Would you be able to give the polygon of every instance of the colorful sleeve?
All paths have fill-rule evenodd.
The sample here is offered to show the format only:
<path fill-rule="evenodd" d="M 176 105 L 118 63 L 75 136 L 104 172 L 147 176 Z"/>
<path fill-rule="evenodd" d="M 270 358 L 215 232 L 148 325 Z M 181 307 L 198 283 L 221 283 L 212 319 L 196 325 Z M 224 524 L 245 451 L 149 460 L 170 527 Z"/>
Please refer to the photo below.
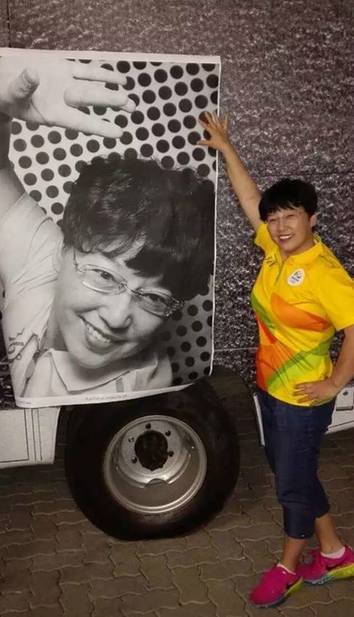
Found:
<path fill-rule="evenodd" d="M 339 263 L 337 266 L 327 269 L 318 278 L 318 286 L 317 291 L 319 300 L 336 330 L 341 330 L 347 327 L 354 325 L 354 281 L 342 266 Z"/>
<path fill-rule="evenodd" d="M 273 250 L 276 246 L 272 239 L 269 233 L 267 225 L 265 223 L 261 223 L 257 230 L 255 238 L 254 243 L 262 249 L 266 254 Z"/>

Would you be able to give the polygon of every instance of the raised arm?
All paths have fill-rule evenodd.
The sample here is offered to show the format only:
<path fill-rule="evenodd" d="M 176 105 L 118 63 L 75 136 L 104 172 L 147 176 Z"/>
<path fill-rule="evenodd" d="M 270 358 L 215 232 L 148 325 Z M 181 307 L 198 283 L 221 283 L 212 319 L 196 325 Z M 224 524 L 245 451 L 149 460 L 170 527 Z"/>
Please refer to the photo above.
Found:
<path fill-rule="evenodd" d="M 127 79 L 117 72 L 102 68 L 98 62 L 86 64 L 60 59 L 4 55 L 0 61 L 0 217 L 15 202 L 24 190 L 8 159 L 11 119 L 16 118 L 49 126 L 56 126 L 96 134 L 104 137 L 119 138 L 123 132 L 120 128 L 95 116 L 84 113 L 77 108 L 92 105 L 118 107 L 130 112 L 134 110 L 136 104 L 123 92 L 105 88 L 106 82 L 123 85 Z"/>
<path fill-rule="evenodd" d="M 200 124 L 208 133 L 210 137 L 202 139 L 199 143 L 219 151 L 224 157 L 229 178 L 236 196 L 246 216 L 254 229 L 256 231 L 261 223 L 258 210 L 261 194 L 256 184 L 252 178 L 248 170 L 241 160 L 237 152 L 230 141 L 227 130 L 227 119 L 222 120 L 214 113 L 205 113 L 206 121 L 200 120 Z"/>
<path fill-rule="evenodd" d="M 9 117 L 1 113 L 0 114 L 0 197 L 0 218 L 7 210 L 20 197 L 24 190 L 22 185 L 19 179 L 16 175 L 10 162 L 8 157 L 9 149 L 11 126 L 11 121 Z"/>

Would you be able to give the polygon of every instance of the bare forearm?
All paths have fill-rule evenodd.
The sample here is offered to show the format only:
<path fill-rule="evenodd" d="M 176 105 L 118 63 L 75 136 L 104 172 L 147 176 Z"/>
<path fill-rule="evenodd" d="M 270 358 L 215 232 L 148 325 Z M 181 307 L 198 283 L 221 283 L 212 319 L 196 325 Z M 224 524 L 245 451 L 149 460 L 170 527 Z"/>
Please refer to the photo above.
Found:
<path fill-rule="evenodd" d="M 350 381 L 354 378 L 354 325 L 344 330 L 344 338 L 339 355 L 331 376 L 332 383 L 340 390 Z"/>
<path fill-rule="evenodd" d="M 252 226 L 256 231 L 261 222 L 258 209 L 261 196 L 260 192 L 257 186 L 247 168 L 241 160 L 237 152 L 229 140 L 227 129 L 227 117 L 223 121 L 214 113 L 205 112 L 205 117 L 206 121 L 200 119 L 200 123 L 206 132 L 206 137 L 199 142 L 201 144 L 217 150 L 222 153 L 225 160 L 227 171 L 235 194 L 244 212 Z"/>
<path fill-rule="evenodd" d="M 230 143 L 222 151 L 225 160 L 227 172 L 234 191 L 236 196 L 239 201 L 242 208 L 254 228 L 257 229 L 261 222 L 258 209 L 261 196 L 260 190 L 253 179 L 247 168 L 244 164 L 236 151 Z"/>
<path fill-rule="evenodd" d="M 22 194 L 24 190 L 22 185 L 14 170 L 9 158 L 9 151 L 11 127 L 11 119 L 3 114 L 0 114 L 0 190 L 1 194 L 0 209 L 0 215 L 4 214 L 18 199 Z"/>

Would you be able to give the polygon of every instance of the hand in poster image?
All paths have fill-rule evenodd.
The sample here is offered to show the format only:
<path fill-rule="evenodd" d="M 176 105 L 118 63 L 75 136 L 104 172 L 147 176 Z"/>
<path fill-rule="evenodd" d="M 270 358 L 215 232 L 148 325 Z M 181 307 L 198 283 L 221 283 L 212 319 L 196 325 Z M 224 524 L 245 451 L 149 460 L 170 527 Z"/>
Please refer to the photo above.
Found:
<path fill-rule="evenodd" d="M 3 325 L 15 397 L 38 404 L 51 403 L 51 396 L 62 402 L 74 401 L 81 396 L 116 396 L 120 393 L 166 388 L 173 382 L 170 361 L 159 345 L 159 335 L 166 321 L 188 300 L 207 292 L 213 265 L 214 193 L 212 182 L 198 178 L 192 170 L 163 169 L 156 161 L 95 156 L 91 163 L 83 164 L 69 196 L 60 229 L 25 191 L 11 164 L 6 160 L 8 139 L 2 139 L 3 153 L 0 174 L 2 201 L 0 208 L 0 272 L 6 291 Z M 121 130 L 113 124 L 86 114 L 78 108 L 94 105 L 119 107 L 128 115 L 135 105 L 125 94 L 105 88 L 105 82 L 124 83 L 125 78 L 94 64 L 47 59 L 34 67 L 28 61 L 20 67 L 17 57 L 2 59 L 0 63 L 0 108 L 3 112 L 1 130 L 3 135 L 9 133 L 11 116 L 32 122 L 95 133 L 101 136 L 117 137 Z"/>
<path fill-rule="evenodd" d="M 125 76 L 102 67 L 96 61 L 85 64 L 62 59 L 42 60 L 12 56 L 0 58 L 0 109 L 7 116 L 45 125 L 62 127 L 95 134 L 105 137 L 119 138 L 122 133 L 121 129 L 94 116 L 90 116 L 79 110 L 79 107 L 95 105 L 106 107 L 118 107 L 129 112 L 135 110 L 135 103 L 121 90 L 112 90 L 105 87 L 106 83 L 124 85 L 126 81 Z"/>

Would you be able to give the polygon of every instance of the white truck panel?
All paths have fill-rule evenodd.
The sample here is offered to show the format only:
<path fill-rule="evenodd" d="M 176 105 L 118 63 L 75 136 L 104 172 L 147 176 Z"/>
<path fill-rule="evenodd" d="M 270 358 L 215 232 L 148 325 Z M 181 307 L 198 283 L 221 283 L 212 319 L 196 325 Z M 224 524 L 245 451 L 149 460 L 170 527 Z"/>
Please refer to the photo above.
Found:
<path fill-rule="evenodd" d="M 54 462 L 57 426 L 60 409 L 59 407 L 49 407 L 51 408 L 31 409 L 23 409 L 17 408 L 0 410 L 0 468 L 38 464 L 46 464 Z"/>

